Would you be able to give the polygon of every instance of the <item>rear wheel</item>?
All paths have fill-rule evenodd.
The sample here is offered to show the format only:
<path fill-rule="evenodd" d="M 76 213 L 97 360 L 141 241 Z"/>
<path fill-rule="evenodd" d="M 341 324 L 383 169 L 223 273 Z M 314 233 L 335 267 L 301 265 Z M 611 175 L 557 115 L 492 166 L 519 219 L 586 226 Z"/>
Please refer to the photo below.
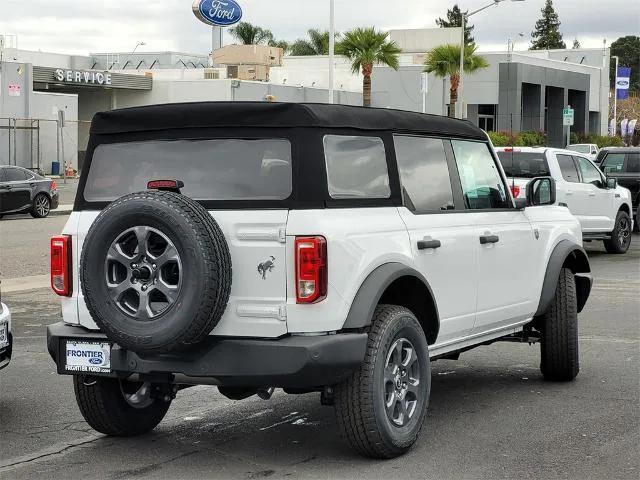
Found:
<path fill-rule="evenodd" d="M 171 401 L 152 397 L 154 385 L 148 383 L 136 382 L 127 382 L 109 378 L 99 378 L 88 376 L 74 376 L 74 387 L 77 403 L 84 418 L 91 427 L 101 433 L 113 436 L 133 436 L 145 434 L 152 430 L 162 421 L 170 406 Z"/>
<path fill-rule="evenodd" d="M 39 193 L 34 199 L 32 207 L 30 214 L 35 218 L 44 218 L 48 216 L 50 212 L 51 202 L 48 196 L 43 193 Z"/>
<path fill-rule="evenodd" d="M 631 243 L 632 224 L 630 216 L 625 211 L 619 211 L 616 218 L 614 229 L 611 234 L 612 236 L 611 240 L 604 240 L 604 246 L 608 253 L 615 254 L 623 254 L 627 252 Z"/>
<path fill-rule="evenodd" d="M 577 316 L 577 302 L 574 272 L 566 268 L 562 268 L 559 278 L 554 298 L 549 309 L 542 319 L 541 358 L 541 372 L 546 380 L 557 381 L 571 381 L 577 376 L 579 369 L 578 331 Z"/>
<path fill-rule="evenodd" d="M 349 378 L 335 388 L 335 408 L 338 421 L 343 434 L 353 449 L 365 456 L 375 458 L 391 458 L 399 456 L 409 450 L 417 439 L 423 424 L 429 400 L 431 379 L 428 347 L 424 332 L 412 312 L 403 307 L 384 305 L 376 309 L 370 331 L 365 359 L 361 367 Z"/>

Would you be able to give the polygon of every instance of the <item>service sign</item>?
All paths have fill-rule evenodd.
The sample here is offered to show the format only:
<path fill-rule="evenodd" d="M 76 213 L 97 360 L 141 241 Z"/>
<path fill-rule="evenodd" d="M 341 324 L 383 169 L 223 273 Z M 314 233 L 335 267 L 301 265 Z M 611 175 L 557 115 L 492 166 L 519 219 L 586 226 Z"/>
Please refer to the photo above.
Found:
<path fill-rule="evenodd" d="M 112 84 L 112 74 L 104 72 L 57 69 L 56 69 L 54 73 L 55 79 L 60 82 L 91 85 L 103 85 L 107 86 Z"/>
<path fill-rule="evenodd" d="M 233 25 L 239 22 L 242 17 L 242 9 L 238 3 L 234 0 L 195 0 L 193 4 L 193 11 L 197 18 L 208 25 L 224 27 Z"/>

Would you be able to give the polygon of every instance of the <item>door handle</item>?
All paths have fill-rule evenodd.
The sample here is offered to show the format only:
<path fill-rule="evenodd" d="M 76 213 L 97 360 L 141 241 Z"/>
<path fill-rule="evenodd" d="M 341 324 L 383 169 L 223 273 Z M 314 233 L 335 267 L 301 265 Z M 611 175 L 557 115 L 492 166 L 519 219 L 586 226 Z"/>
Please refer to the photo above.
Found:
<path fill-rule="evenodd" d="M 499 236 L 495 235 L 483 235 L 479 237 L 481 246 L 482 245 L 499 243 Z"/>
<path fill-rule="evenodd" d="M 418 241 L 417 244 L 418 250 L 436 249 L 441 247 L 441 243 L 439 240 L 429 239 L 424 239 L 426 240 Z"/>
<path fill-rule="evenodd" d="M 589 196 L 591 197 L 595 197 L 596 195 L 596 193 L 594 192 L 589 192 Z"/>
<path fill-rule="evenodd" d="M 572 195 L 573 193 L 573 191 L 569 190 L 567 190 L 566 193 L 568 195 Z"/>

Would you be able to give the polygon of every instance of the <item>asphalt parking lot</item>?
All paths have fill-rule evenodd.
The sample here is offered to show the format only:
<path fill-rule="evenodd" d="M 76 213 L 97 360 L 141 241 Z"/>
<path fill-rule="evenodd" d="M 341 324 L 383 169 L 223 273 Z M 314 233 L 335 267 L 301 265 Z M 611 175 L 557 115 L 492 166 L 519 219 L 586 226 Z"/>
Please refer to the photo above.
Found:
<path fill-rule="evenodd" d="M 356 456 L 338 436 L 332 408 L 320 406 L 318 394 L 291 397 L 279 391 L 269 402 L 253 398 L 235 403 L 221 396 L 214 387 L 198 387 L 180 392 L 164 422 L 151 434 L 133 439 L 108 438 L 92 431 L 84 422 L 75 403 L 70 378 L 58 376 L 45 348 L 45 326 L 61 320 L 59 301 L 42 284 L 48 277 L 48 236 L 59 233 L 67 217 L 53 217 L 42 220 L 18 217 L 0 222 L 0 265 L 3 275 L 3 301 L 11 306 L 14 315 L 15 355 L 10 366 L 0 373 L 0 478 L 205 478 L 452 478 L 586 478 L 637 479 L 640 475 L 640 235 L 634 235 L 631 252 L 624 256 L 607 255 L 599 244 L 587 244 L 595 279 L 593 294 L 580 318 L 581 371 L 576 381 L 568 384 L 545 383 L 539 375 L 539 346 L 499 343 L 463 354 L 459 361 L 439 361 L 434 364 L 431 404 L 421 440 L 407 456 L 389 461 L 370 461 Z"/>

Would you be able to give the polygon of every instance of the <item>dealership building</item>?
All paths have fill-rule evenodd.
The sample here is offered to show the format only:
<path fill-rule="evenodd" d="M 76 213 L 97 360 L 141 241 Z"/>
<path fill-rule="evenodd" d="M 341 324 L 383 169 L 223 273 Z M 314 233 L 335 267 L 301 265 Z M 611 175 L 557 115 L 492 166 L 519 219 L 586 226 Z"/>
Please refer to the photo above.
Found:
<path fill-rule="evenodd" d="M 0 52 L 0 164 L 20 165 L 50 173 L 56 162 L 79 170 L 82 166 L 91 117 L 98 111 L 159 103 L 201 101 L 242 101 L 327 102 L 329 95 L 328 57 L 283 57 L 281 50 L 269 47 L 226 46 L 210 55 L 175 52 L 99 53 L 83 56 L 29 51 L 13 48 L 5 43 Z M 465 77 L 465 112 L 468 119 L 485 130 L 547 130 L 550 145 L 562 146 L 567 133 L 562 123 L 562 109 L 569 104 L 575 111 L 575 123 L 571 131 L 606 134 L 609 103 L 609 49 L 578 49 L 574 50 L 481 52 L 489 64 L 489 68 Z M 373 76 L 373 106 L 385 108 L 397 108 L 441 115 L 447 112 L 449 100 L 449 80 L 422 73 L 425 53 L 436 45 L 459 42 L 460 29 L 393 30 L 389 33 L 402 49 L 400 70 L 396 71 L 386 67 L 376 67 Z M 362 77 L 352 73 L 348 59 L 335 57 L 334 103 L 357 105 L 362 103 Z"/>

